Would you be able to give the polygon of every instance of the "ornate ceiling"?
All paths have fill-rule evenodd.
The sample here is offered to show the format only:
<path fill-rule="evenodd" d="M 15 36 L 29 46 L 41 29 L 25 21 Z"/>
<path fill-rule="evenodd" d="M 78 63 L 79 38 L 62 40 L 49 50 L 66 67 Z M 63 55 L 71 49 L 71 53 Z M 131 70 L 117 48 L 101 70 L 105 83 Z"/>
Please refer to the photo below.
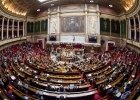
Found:
<path fill-rule="evenodd" d="M 114 6 L 110 8 L 112 9 L 118 13 L 120 14 L 121 13 L 127 11 L 134 5 L 136 0 L 47 0 L 43 2 L 39 2 L 38 0 L 1 0 L 1 4 L 3 8 L 10 11 L 11 12 L 21 15 L 26 16 L 27 14 L 30 15 L 34 13 L 39 9 L 42 11 L 43 11 L 50 7 L 55 6 L 61 5 L 74 4 L 82 4 L 86 3 L 91 4 L 98 4 L 104 6 L 109 7 L 109 5 L 113 5 Z"/>

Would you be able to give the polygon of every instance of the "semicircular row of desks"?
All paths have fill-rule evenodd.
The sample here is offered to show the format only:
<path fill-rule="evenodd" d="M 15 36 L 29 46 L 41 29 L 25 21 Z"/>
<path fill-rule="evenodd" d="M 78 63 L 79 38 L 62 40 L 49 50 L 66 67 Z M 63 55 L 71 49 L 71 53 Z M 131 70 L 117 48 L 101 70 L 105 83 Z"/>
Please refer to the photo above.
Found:
<path fill-rule="evenodd" d="M 32 80 L 32 84 L 30 84 L 29 83 L 27 87 L 25 87 L 27 91 L 29 91 L 31 92 L 27 94 L 24 90 L 20 89 L 18 85 L 14 82 L 11 84 L 9 85 L 12 87 L 14 94 L 18 97 L 23 99 L 23 98 L 27 97 L 31 100 L 39 99 L 38 96 L 32 94 L 40 94 L 44 96 L 58 98 L 61 96 L 63 96 L 69 98 L 83 97 L 90 96 L 96 93 L 96 89 L 88 90 L 88 89 L 90 86 L 91 85 L 87 83 L 83 84 L 79 84 L 79 80 L 78 82 L 77 79 L 81 80 L 81 76 L 78 74 L 75 75 L 70 77 L 69 75 L 61 75 L 61 74 L 57 76 L 53 74 L 50 74 L 49 78 L 50 76 L 52 79 L 49 84 L 47 80 L 47 75 L 45 78 L 45 74 L 44 72 L 43 76 L 38 76 L 33 78 Z M 93 72 L 89 72 L 96 78 L 96 84 L 105 84 L 106 88 L 110 88 L 115 86 L 120 83 L 121 83 L 125 76 L 123 73 L 119 74 L 117 78 L 110 82 L 108 82 L 109 76 L 110 78 L 112 74 L 116 69 L 120 69 L 118 68 L 113 68 L 108 65 L 109 66 L 105 66 L 100 70 L 96 70 L 96 68 Z M 22 79 L 26 79 L 27 76 L 31 78 L 33 77 L 33 72 L 37 72 L 36 68 L 29 67 L 32 65 L 27 64 L 23 64 L 27 67 L 23 67 L 21 63 L 15 63 L 17 64 L 12 64 L 12 69 L 14 70 L 8 70 L 11 76 L 14 76 L 15 78 L 19 77 Z M 77 84 L 76 90 L 75 92 L 59 92 L 55 90 L 58 90 L 60 88 L 60 84 L 63 84 L 64 88 L 69 90 L 71 88 L 66 84 L 72 84 Z M 136 73 L 137 68 L 135 67 L 134 67 L 127 81 L 129 81 L 132 79 L 132 75 L 135 75 Z M 0 89 L 0 94 L 2 98 L 4 98 L 8 99 L 7 95 L 6 95 L 2 89 Z M 140 85 L 140 84 L 138 84 L 131 90 L 133 91 L 132 94 L 134 97 L 136 87 L 139 87 Z M 124 84 L 118 89 L 121 91 L 123 91 Z M 1 73 L 2 78 L 5 78 L 4 70 L 3 73 Z M 23 81 L 22 81 L 23 86 L 28 84 Z M 49 91 L 48 87 L 50 84 L 52 88 Z M 63 79 L 63 81 L 58 81 L 58 79 Z M 71 80 L 66 80 L 69 79 Z M 133 97 L 128 97 L 131 98 Z"/>

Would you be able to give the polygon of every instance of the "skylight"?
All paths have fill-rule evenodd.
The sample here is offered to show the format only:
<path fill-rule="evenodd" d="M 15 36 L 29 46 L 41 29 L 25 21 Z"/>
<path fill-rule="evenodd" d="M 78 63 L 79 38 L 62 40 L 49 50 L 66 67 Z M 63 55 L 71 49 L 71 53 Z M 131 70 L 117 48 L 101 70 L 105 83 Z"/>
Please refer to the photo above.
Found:
<path fill-rule="evenodd" d="M 48 0 L 39 0 L 37 1 L 42 2 L 46 1 Z"/>
<path fill-rule="evenodd" d="M 59 0 L 37 0 L 40 2 L 44 2 L 49 3 L 54 2 Z"/>

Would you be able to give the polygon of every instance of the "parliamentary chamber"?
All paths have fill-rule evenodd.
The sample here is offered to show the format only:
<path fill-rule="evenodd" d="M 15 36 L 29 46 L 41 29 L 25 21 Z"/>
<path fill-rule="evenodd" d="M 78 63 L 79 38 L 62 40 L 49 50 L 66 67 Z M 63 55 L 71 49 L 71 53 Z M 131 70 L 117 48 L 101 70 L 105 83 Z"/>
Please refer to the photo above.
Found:
<path fill-rule="evenodd" d="M 0 0 L 0 100 L 18 100 L 22 99 L 27 100 L 135 100 L 139 97 L 140 81 L 140 42 L 140 0 Z"/>

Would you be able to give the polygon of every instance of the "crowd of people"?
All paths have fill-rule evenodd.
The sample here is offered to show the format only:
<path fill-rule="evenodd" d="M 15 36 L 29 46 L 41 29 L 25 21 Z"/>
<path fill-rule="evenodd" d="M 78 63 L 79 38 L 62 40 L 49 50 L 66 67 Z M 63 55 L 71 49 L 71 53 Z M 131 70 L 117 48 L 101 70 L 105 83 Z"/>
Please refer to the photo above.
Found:
<path fill-rule="evenodd" d="M 97 56 L 91 57 L 94 60 L 90 62 L 93 62 L 97 60 L 98 60 L 105 63 L 108 62 L 109 62 L 109 67 L 115 70 L 113 72 L 108 78 L 104 84 L 100 84 L 99 86 L 100 88 L 98 93 L 94 95 L 94 100 L 99 100 L 104 96 L 106 95 L 106 98 L 110 100 L 127 100 L 128 96 L 130 96 L 133 89 L 139 82 L 140 76 L 140 54 L 139 54 L 133 50 L 130 49 L 125 47 L 116 47 L 116 48 L 110 51 L 101 53 L 93 54 Z M 95 84 L 97 79 L 93 72 L 88 76 L 87 77 Z M 121 81 L 118 83 L 114 85 L 115 84 L 110 84 L 120 78 L 122 77 L 123 77 Z M 102 76 L 102 80 L 107 77 L 105 73 L 100 73 L 104 76 Z M 139 92 L 139 85 L 137 88 Z M 121 77 L 120 76 L 121 74 Z"/>
<path fill-rule="evenodd" d="M 128 48 L 124 47 L 117 47 L 110 51 L 103 52 L 85 53 L 83 59 L 72 64 L 66 64 L 68 63 L 61 64 L 54 62 L 51 58 L 50 54 L 44 49 L 42 49 L 39 43 L 23 42 L 25 43 L 13 45 L 4 49 L 0 51 L 0 66 L 1 64 L 0 70 L 1 74 L 0 75 L 0 85 L 6 94 L 10 99 L 14 100 L 16 99 L 15 94 L 13 91 L 13 86 L 25 93 L 24 99 L 29 99 L 29 94 L 33 96 L 43 100 L 44 98 L 39 91 L 35 94 L 28 90 L 30 86 L 32 86 L 43 89 L 50 91 L 65 92 L 69 92 L 70 86 L 74 86 L 74 91 L 80 91 L 79 87 L 83 85 L 87 85 L 86 90 L 84 87 L 83 91 L 87 90 L 96 89 L 96 93 L 93 96 L 93 100 L 99 100 L 103 99 L 114 100 L 126 100 L 132 93 L 134 87 L 138 85 L 137 90 L 138 91 L 135 96 L 138 96 L 140 88 L 139 89 L 140 69 L 140 54 Z M 73 74 L 67 74 L 71 72 Z M 68 85 L 64 85 L 65 82 Z"/>

